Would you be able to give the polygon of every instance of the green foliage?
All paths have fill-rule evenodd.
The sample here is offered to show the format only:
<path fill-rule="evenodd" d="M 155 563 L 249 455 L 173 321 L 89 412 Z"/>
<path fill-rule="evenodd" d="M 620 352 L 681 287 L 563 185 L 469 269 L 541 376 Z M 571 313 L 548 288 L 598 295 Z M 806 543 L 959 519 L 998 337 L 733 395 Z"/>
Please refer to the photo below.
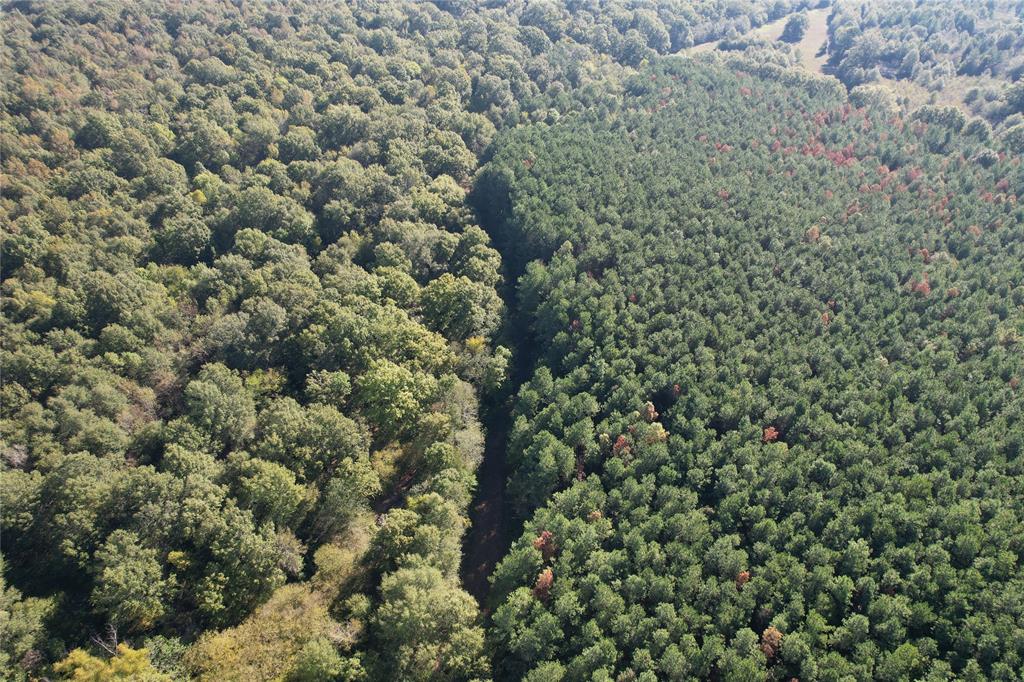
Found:
<path fill-rule="evenodd" d="M 381 433 L 391 436 L 402 436 L 408 434 L 416 425 L 425 405 L 437 395 L 437 379 L 425 373 L 411 370 L 387 360 L 374 360 L 368 369 L 356 382 L 355 399 L 363 408 L 365 414 Z"/>
<path fill-rule="evenodd" d="M 299 679 L 306 680 L 335 679 L 315 676 L 335 669 L 352 671 L 358 669 L 358 662 L 346 662 L 324 639 L 339 625 L 331 620 L 322 596 L 302 585 L 287 585 L 275 591 L 268 601 L 237 626 L 203 636 L 187 653 L 185 663 L 191 675 L 200 680 Z M 361 679 L 355 677 L 341 679 Z"/>
<path fill-rule="evenodd" d="M 133 649 L 124 644 L 119 644 L 115 656 L 108 660 L 93 656 L 81 649 L 75 649 L 65 659 L 54 665 L 54 669 L 63 679 L 75 682 L 107 682 L 115 680 L 130 680 L 134 682 L 169 682 L 172 678 L 157 671 L 152 665 L 146 649 Z"/>
<path fill-rule="evenodd" d="M 1007 130 L 1003 135 L 1003 141 L 1008 150 L 1012 151 L 1013 153 L 1020 154 L 1024 153 L 1024 122 Z"/>
<path fill-rule="evenodd" d="M 331 406 L 317 403 L 304 407 L 291 398 L 281 398 L 268 405 L 260 414 L 257 421 L 258 443 L 254 451 L 262 458 L 280 463 L 304 480 L 313 481 L 330 475 L 340 467 L 353 467 L 367 462 L 369 446 L 368 437 L 360 425 Z"/>
<path fill-rule="evenodd" d="M 45 622 L 55 608 L 54 600 L 23 596 L 18 590 L 8 585 L 0 571 L 0 634 L 0 669 L 12 680 L 27 680 L 28 668 L 32 667 L 33 651 L 37 657 L 45 642 Z M 0 556 L 0 568 L 4 567 Z"/>
<path fill-rule="evenodd" d="M 491 653 L 499 679 L 882 678 L 1012 678 L 1019 666 L 1019 402 L 1021 322 L 1019 122 L 1019 18 L 1010 4 L 839 3 L 830 20 L 830 59 L 848 86 L 881 76 L 910 79 L 939 93 L 952 74 L 993 76 L 965 99 L 976 120 L 937 106 L 906 121 L 878 90 L 857 89 L 847 105 L 839 84 L 781 69 L 795 55 L 734 37 L 806 8 L 806 0 L 585 2 L 191 3 L 62 1 L 5 5 L 0 115 L 3 347 L 0 351 L 0 503 L 7 568 L 0 601 L 0 662 L 11 679 L 487 679 Z M 502 385 L 535 368 L 514 402 L 508 453 L 511 505 L 530 521 L 494 578 L 492 649 L 487 650 L 476 604 L 456 583 L 483 441 L 478 395 L 502 440 Z M 717 38 L 760 59 L 685 66 L 659 56 Z M 131 639 L 109 660 L 85 649 L 107 630 Z"/>
<path fill-rule="evenodd" d="M 479 678 L 486 675 L 488 666 L 483 653 L 484 638 L 483 629 L 476 625 L 477 609 L 472 597 L 444 579 L 440 571 L 430 566 L 416 566 L 401 569 L 385 577 L 381 584 L 382 602 L 375 619 L 375 626 L 383 646 L 381 651 L 389 679 L 418 680 L 461 680 Z"/>
<path fill-rule="evenodd" d="M 430 282 L 424 289 L 421 298 L 424 318 L 426 322 L 449 338 L 463 340 L 471 336 L 489 337 L 497 330 L 502 305 L 500 299 L 492 288 L 463 276 L 457 278 L 448 273 Z"/>
<path fill-rule="evenodd" d="M 803 38 L 809 25 L 809 21 L 805 13 L 801 12 L 793 15 L 787 20 L 780 38 L 783 42 L 795 43 L 800 42 Z"/>
<path fill-rule="evenodd" d="M 180 650 L 216 629 L 238 626 L 289 579 L 304 580 L 310 558 L 330 542 L 349 543 L 344 579 L 328 580 L 332 600 L 345 589 L 375 595 L 380 574 L 363 574 L 371 511 L 401 512 L 407 495 L 445 495 L 437 512 L 412 512 L 426 530 L 407 529 L 447 577 L 455 574 L 482 440 L 475 395 L 502 382 L 509 358 L 491 343 L 501 317 L 499 257 L 466 201 L 468 184 L 499 123 L 585 105 L 559 95 L 551 82 L 577 73 L 576 58 L 547 44 L 529 69 L 517 63 L 518 8 L 480 9 L 461 20 L 430 4 L 408 2 L 394 7 L 323 5 L 297 0 L 255 12 L 234 5 L 190 9 L 149 0 L 127 7 L 62 0 L 49 5 L 15 4 L 3 13 L 6 97 L 0 115 L 4 222 L 9 225 L 2 261 L 5 342 L 2 355 L 3 524 L 12 602 L 25 605 L 4 655 L 20 676 L 41 675 L 54 659 L 112 624 L 123 637 L 161 643 L 159 670 L 183 678 Z M 352 626 L 336 661 L 310 644 L 309 669 L 358 678 L 362 653 L 380 647 L 364 628 Z M 510 98 L 484 114 L 470 112 L 476 82 L 491 73 Z M 423 452 L 435 445 L 455 455 L 427 470 Z M 481 20 L 494 40 L 470 45 Z M 243 666 L 233 657 L 213 677 Z M 291 653 L 273 675 L 287 674 Z M 75 35 L 74 50 L 57 37 Z"/>
<path fill-rule="evenodd" d="M 1024 299 L 1018 198 L 1024 187 L 1019 159 L 1009 150 L 982 164 L 972 160 L 992 142 L 967 131 L 962 112 L 934 107 L 905 122 L 880 109 L 855 110 L 827 81 L 804 80 L 741 58 L 722 65 L 666 60 L 626 84 L 631 98 L 615 118 L 596 113 L 547 126 L 524 127 L 505 137 L 477 183 L 477 205 L 494 207 L 495 235 L 524 266 L 517 294 L 538 358 L 515 403 L 508 456 L 512 500 L 526 520 L 524 532 L 494 572 L 492 642 L 498 679 L 790 679 L 997 677 L 1021 661 L 1021 603 L 1000 596 L 1020 593 L 1020 471 L 1022 357 L 1017 351 Z"/>
<path fill-rule="evenodd" d="M 178 638 L 158 635 L 144 639 L 143 643 L 152 664 L 158 671 L 175 679 L 180 679 L 186 677 L 186 672 L 183 666 L 183 660 L 188 650 L 187 646 Z"/>
<path fill-rule="evenodd" d="M 441 570 L 447 580 L 455 579 L 460 551 L 460 544 L 465 525 L 465 521 L 454 504 L 434 491 L 409 498 L 408 507 L 391 511 L 381 520 L 380 529 L 373 540 L 372 552 L 378 564 L 386 568 L 426 564 Z"/>
<path fill-rule="evenodd" d="M 234 496 L 242 507 L 250 509 L 258 522 L 269 521 L 279 528 L 294 527 L 306 499 L 306 491 L 297 483 L 295 474 L 289 469 L 277 463 L 256 458 L 250 458 L 241 452 L 231 454 L 228 460 L 230 477 L 234 479 Z"/>
<path fill-rule="evenodd" d="M 298 653 L 291 669 L 285 678 L 290 682 L 354 682 L 365 679 L 365 673 L 357 660 L 345 659 L 340 656 L 334 646 L 324 637 L 306 643 Z"/>
<path fill-rule="evenodd" d="M 218 363 L 205 366 L 187 387 L 184 396 L 189 416 L 198 427 L 228 447 L 245 443 L 252 436 L 256 419 L 254 401 L 245 388 L 241 379 L 224 365 Z"/>
<path fill-rule="evenodd" d="M 172 586 L 164 580 L 156 551 L 142 546 L 138 537 L 132 531 L 116 530 L 108 536 L 103 546 L 97 551 L 95 559 L 98 565 L 98 574 L 91 600 L 95 607 L 108 615 L 110 621 L 114 626 L 143 630 L 149 629 L 165 612 L 165 599 Z"/>
<path fill-rule="evenodd" d="M 903 0 L 884 0 L 867 7 L 855 2 L 837 2 L 828 19 L 829 38 L 827 48 L 830 64 L 839 78 L 850 87 L 888 79 L 908 81 L 942 99 L 1002 127 L 1014 126 L 1013 114 L 1020 111 L 1018 94 L 1022 91 L 1017 81 L 1021 72 L 1024 26 L 1018 0 L 1001 0 L 983 3 L 954 0 L 949 2 L 920 4 Z"/>

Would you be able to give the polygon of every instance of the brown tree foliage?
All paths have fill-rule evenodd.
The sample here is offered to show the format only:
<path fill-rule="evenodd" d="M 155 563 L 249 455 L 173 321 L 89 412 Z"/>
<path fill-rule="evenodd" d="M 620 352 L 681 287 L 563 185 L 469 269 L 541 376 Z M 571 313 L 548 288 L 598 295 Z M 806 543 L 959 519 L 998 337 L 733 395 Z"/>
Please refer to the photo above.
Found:
<path fill-rule="evenodd" d="M 774 658 L 779 649 L 783 637 L 783 633 L 773 626 L 770 626 L 764 630 L 762 634 L 760 647 L 765 656 L 770 659 Z"/>
<path fill-rule="evenodd" d="M 553 534 L 547 530 L 543 530 L 540 534 L 533 542 L 533 547 L 541 552 L 544 561 L 549 561 L 554 555 L 556 551 L 556 547 Z"/>
<path fill-rule="evenodd" d="M 545 602 L 549 596 L 551 586 L 553 582 L 553 573 L 551 568 L 545 568 L 538 577 L 533 590 L 533 595 L 538 599 Z"/>

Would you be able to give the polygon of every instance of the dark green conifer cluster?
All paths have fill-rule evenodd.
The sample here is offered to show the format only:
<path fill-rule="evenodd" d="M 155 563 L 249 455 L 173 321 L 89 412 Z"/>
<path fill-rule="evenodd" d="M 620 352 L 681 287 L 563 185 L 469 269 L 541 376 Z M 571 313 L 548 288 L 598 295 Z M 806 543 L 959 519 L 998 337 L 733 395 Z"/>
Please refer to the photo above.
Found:
<path fill-rule="evenodd" d="M 736 59 L 721 67 L 669 61 L 627 83 L 628 106 L 614 118 L 582 115 L 557 125 L 524 127 L 507 138 L 479 180 L 480 200 L 525 265 L 517 296 L 541 354 L 532 378 L 518 393 L 510 442 L 511 491 L 528 524 L 497 570 L 491 635 L 500 679 L 980 679 L 1015 679 L 1024 658 L 1024 584 L 1020 575 L 1024 533 L 1024 401 L 1020 384 L 1024 374 L 1024 214 L 1022 161 L 942 116 L 900 117 L 852 106 L 841 89 L 792 80 Z"/>

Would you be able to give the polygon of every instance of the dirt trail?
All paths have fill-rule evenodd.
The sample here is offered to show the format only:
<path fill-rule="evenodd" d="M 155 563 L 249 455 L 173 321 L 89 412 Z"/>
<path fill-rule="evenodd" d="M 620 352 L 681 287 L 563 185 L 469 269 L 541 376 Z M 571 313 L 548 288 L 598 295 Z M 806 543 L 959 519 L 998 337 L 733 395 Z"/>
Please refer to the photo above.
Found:
<path fill-rule="evenodd" d="M 509 544 L 508 521 L 506 511 L 505 489 L 507 476 L 505 451 L 506 451 L 510 409 L 501 404 L 491 409 L 486 422 L 487 431 L 483 461 L 477 471 L 477 492 L 470 510 L 471 527 L 464 544 L 462 576 L 464 586 L 483 606 L 490 587 L 488 580 L 497 563 L 507 551 Z"/>
<path fill-rule="evenodd" d="M 497 564 L 507 552 L 515 535 L 512 516 L 506 501 L 506 485 L 508 473 L 506 454 L 512 413 L 512 406 L 521 384 L 528 379 L 537 358 L 537 349 L 530 336 L 528 324 L 515 318 L 518 310 L 514 286 L 508 286 L 504 296 L 508 310 L 512 312 L 513 321 L 507 325 L 502 343 L 513 350 L 513 357 L 506 385 L 500 396 L 484 405 L 482 420 L 486 430 L 484 457 L 477 471 L 477 491 L 469 513 L 471 525 L 463 544 L 462 578 L 465 589 L 470 592 L 487 612 L 487 598 L 490 587 L 489 578 Z M 508 281 L 518 281 L 519 272 Z"/>

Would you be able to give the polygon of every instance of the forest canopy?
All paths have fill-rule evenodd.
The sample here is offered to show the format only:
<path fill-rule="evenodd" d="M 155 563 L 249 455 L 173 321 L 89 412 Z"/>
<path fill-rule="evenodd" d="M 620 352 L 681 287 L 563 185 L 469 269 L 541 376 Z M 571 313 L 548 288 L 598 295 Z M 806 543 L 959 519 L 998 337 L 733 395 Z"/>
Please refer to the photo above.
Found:
<path fill-rule="evenodd" d="M 1005 129 L 1024 123 L 1024 20 L 1024 3 L 1019 0 L 993 0 L 989 2 L 968 2 L 964 1 L 919 3 L 906 0 L 883 0 L 879 2 L 837 2 L 828 19 L 828 59 L 838 77 L 850 87 L 868 83 L 892 82 L 900 92 L 904 82 L 929 93 L 933 104 L 955 104 L 981 117 L 994 126 Z"/>
<path fill-rule="evenodd" d="M 627 108 L 614 118 L 583 114 L 553 126 L 522 127 L 506 137 L 478 181 L 478 204 L 517 250 L 507 256 L 525 264 L 517 296 L 540 354 L 532 378 L 518 391 L 509 446 L 510 492 L 527 526 L 495 573 L 491 638 L 500 679 L 1017 679 L 1024 654 L 1022 451 L 1021 343 L 1024 321 L 1021 160 L 968 133 L 954 113 L 935 110 L 908 119 L 851 105 L 842 89 L 812 78 L 801 82 L 739 59 L 721 66 L 669 60 L 627 82 Z"/>
<path fill-rule="evenodd" d="M 269 2 L 7 0 L 0 10 L 0 214 L 4 230 L 0 263 L 0 678 L 16 680 L 333 680 L 1020 679 L 1024 673 L 1024 493 L 1022 403 L 1024 312 L 1024 129 L 1019 114 L 1021 2 L 837 4 L 829 10 L 827 60 L 837 79 L 797 71 L 798 48 L 746 36 L 775 21 L 798 43 L 819 0 L 513 0 L 273 0 Z M 464 562 L 486 538 L 491 585 L 475 588 Z M 976 94 L 947 102 L 946 72 L 977 80 Z M 926 107 L 886 90 L 901 81 L 937 93 Z M 687 59 L 674 53 L 716 41 L 722 54 Z"/>

